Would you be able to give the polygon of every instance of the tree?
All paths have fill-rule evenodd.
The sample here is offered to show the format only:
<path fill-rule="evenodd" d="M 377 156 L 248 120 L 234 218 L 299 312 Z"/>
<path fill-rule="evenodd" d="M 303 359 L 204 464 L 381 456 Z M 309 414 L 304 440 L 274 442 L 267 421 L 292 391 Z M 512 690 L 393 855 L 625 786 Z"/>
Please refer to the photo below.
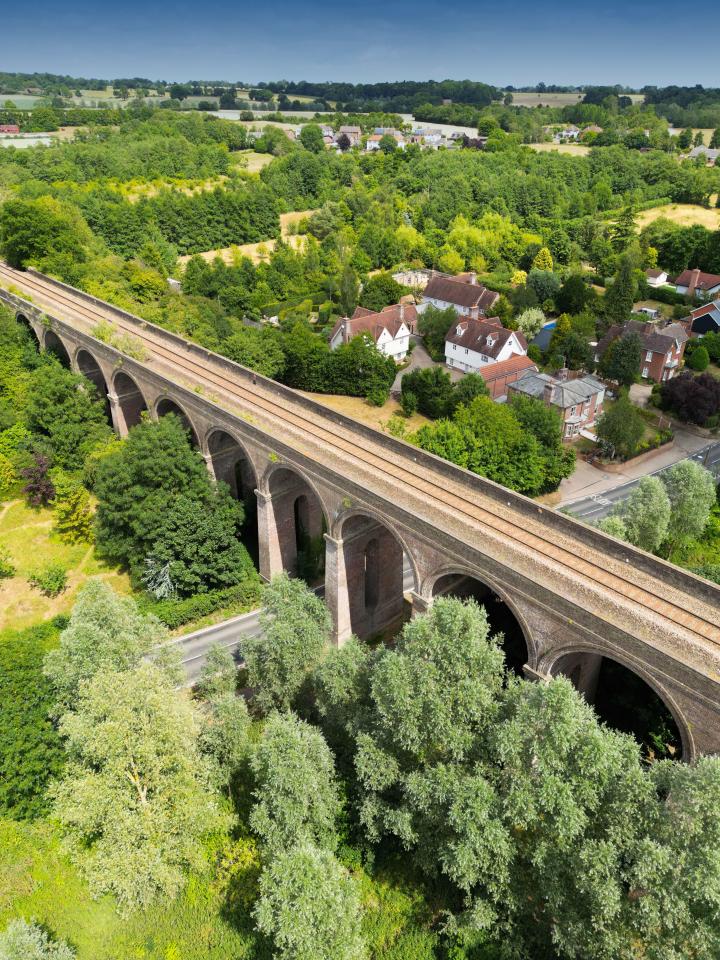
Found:
<path fill-rule="evenodd" d="M 546 321 L 545 315 L 540 308 L 534 307 L 524 310 L 517 318 L 517 324 L 518 330 L 523 333 L 529 343 L 539 332 Z"/>
<path fill-rule="evenodd" d="M 35 452 L 33 456 L 33 463 L 28 467 L 23 467 L 20 474 L 26 482 L 23 491 L 31 507 L 46 507 L 55 495 L 55 488 L 50 477 L 50 459 L 45 453 Z"/>
<path fill-rule="evenodd" d="M 660 388 L 661 405 L 663 409 L 672 411 L 682 420 L 698 424 L 702 426 L 715 423 L 720 412 L 720 380 L 708 372 L 695 377 L 688 371 L 684 371 L 677 376 L 663 382 Z"/>
<path fill-rule="evenodd" d="M 204 592 L 210 588 L 234 585 L 250 576 L 251 562 L 237 535 L 243 516 L 242 504 L 233 499 L 225 486 L 212 483 L 201 456 L 191 448 L 187 434 L 180 420 L 171 414 L 155 422 L 149 420 L 134 427 L 125 442 L 98 465 L 94 492 L 98 500 L 96 519 L 96 543 L 101 554 L 128 565 L 137 582 L 167 565 L 174 589 L 181 593 Z"/>
<path fill-rule="evenodd" d="M 466 405 L 472 402 L 477 396 L 490 396 L 489 391 L 485 381 L 480 374 L 474 373 L 466 373 L 462 378 L 453 384 L 450 407 L 450 412 L 453 413 L 461 405 Z"/>
<path fill-rule="evenodd" d="M 671 510 L 668 528 L 668 539 L 674 544 L 685 538 L 696 538 L 702 535 L 708 523 L 711 509 L 716 503 L 716 491 L 715 480 L 710 472 L 692 460 L 683 460 L 662 472 L 661 479 L 668 496 Z"/>
<path fill-rule="evenodd" d="M 378 144 L 379 150 L 386 155 L 395 153 L 398 148 L 397 142 L 394 136 L 386 133 L 382 135 Z"/>
<path fill-rule="evenodd" d="M 538 270 L 536 267 L 529 271 L 527 285 L 529 289 L 533 291 L 539 303 L 544 305 L 545 301 L 553 299 L 560 288 L 560 281 L 556 274 L 549 271 Z"/>
<path fill-rule="evenodd" d="M 55 360 L 40 365 L 31 375 L 26 419 L 28 427 L 32 432 L 47 438 L 52 448 L 56 465 L 71 470 L 81 468 L 85 457 L 96 444 L 107 439 L 112 432 L 106 418 L 104 403 L 97 395 L 96 386 L 84 377 L 65 369 Z"/>
<path fill-rule="evenodd" d="M 546 247 L 541 247 L 533 260 L 532 267 L 537 270 L 552 272 L 553 270 L 553 259 L 549 249 Z"/>
<path fill-rule="evenodd" d="M 54 529 L 62 539 L 70 543 L 91 543 L 92 539 L 93 514 L 88 491 L 80 482 L 66 474 L 55 477 L 54 520 Z"/>
<path fill-rule="evenodd" d="M 214 693 L 208 701 L 207 708 L 199 738 L 199 750 L 210 760 L 215 782 L 230 793 L 236 780 L 243 769 L 250 753 L 250 734 L 251 722 L 246 701 L 232 692 Z"/>
<path fill-rule="evenodd" d="M 621 518 L 625 533 L 624 539 L 638 547 L 651 553 L 655 553 L 666 538 L 670 520 L 671 506 L 666 490 L 660 479 L 651 476 L 643 478 L 627 499 L 614 509 L 614 513 Z"/>
<path fill-rule="evenodd" d="M 608 517 L 604 518 L 597 523 L 598 528 L 609 535 L 614 537 L 619 540 L 626 542 L 627 538 L 625 526 L 621 516 L 611 513 Z"/>
<path fill-rule="evenodd" d="M 198 694 L 204 699 L 208 700 L 228 694 L 234 694 L 237 688 L 238 676 L 238 667 L 235 661 L 232 650 L 219 644 L 215 643 L 207 652 L 200 674 L 200 678 L 196 686 Z"/>
<path fill-rule="evenodd" d="M 272 940 L 273 956 L 282 960 L 362 960 L 367 956 L 361 933 L 359 897 L 351 877 L 330 852 L 304 843 L 281 853 L 267 866 L 260 879 L 260 895 L 253 912 L 259 930 Z"/>
<path fill-rule="evenodd" d="M 128 671 L 102 670 L 82 685 L 76 711 L 64 715 L 59 727 L 67 742 L 69 759 L 63 778 L 53 787 L 53 814 L 60 821 L 73 858 L 88 881 L 93 896 L 112 892 L 122 913 L 147 906 L 158 897 L 172 897 L 184 884 L 184 870 L 190 867 L 200 868 L 204 861 L 202 839 L 213 830 L 225 826 L 225 818 L 219 814 L 208 788 L 208 773 L 198 752 L 198 724 L 189 701 L 173 689 L 173 681 L 153 664 L 144 663 Z"/>
<path fill-rule="evenodd" d="M 631 242 L 635 239 L 636 233 L 636 223 L 632 206 L 626 206 L 614 226 L 611 232 L 611 241 L 616 251 L 621 252 L 625 251 Z"/>
<path fill-rule="evenodd" d="M 327 391 L 340 394 L 370 397 L 375 391 L 379 391 L 386 399 L 397 372 L 395 361 L 381 352 L 370 335 L 366 333 L 361 333 L 332 352 L 328 372 L 328 377 L 325 387 Z"/>
<path fill-rule="evenodd" d="M 303 582 L 281 574 L 264 587 L 261 596 L 261 631 L 257 636 L 244 638 L 243 652 L 248 671 L 249 686 L 257 689 L 254 702 L 261 711 L 268 712 L 274 708 L 288 710 L 297 702 L 308 679 L 309 672 L 321 659 L 330 643 L 331 631 L 331 618 L 326 605 Z"/>
<path fill-rule="evenodd" d="M 347 134 L 343 132 L 336 138 L 336 143 L 339 148 L 343 153 L 350 149 L 351 145 L 351 142 Z"/>
<path fill-rule="evenodd" d="M 312 123 L 308 123 L 303 126 L 300 133 L 300 140 L 303 146 L 312 153 L 318 154 L 323 152 L 325 148 L 325 144 L 322 132 L 319 125 Z"/>
<path fill-rule="evenodd" d="M 0 211 L 0 251 L 10 265 L 17 268 L 23 268 L 30 263 L 39 265 L 46 261 L 53 262 L 60 258 L 70 261 L 83 262 L 86 258 L 86 247 L 92 240 L 90 229 L 76 206 L 49 196 L 42 196 L 36 199 L 19 198 L 6 201 Z"/>
<path fill-rule="evenodd" d="M 557 310 L 562 313 L 575 314 L 581 313 L 585 308 L 593 295 L 591 290 L 585 282 L 581 274 L 575 273 L 568 277 L 554 297 Z"/>
<path fill-rule="evenodd" d="M 597 423 L 597 435 L 600 442 L 611 458 L 627 459 L 634 454 L 644 433 L 644 421 L 639 411 L 625 396 L 621 396 L 612 407 L 606 410 L 599 419 Z"/>
<path fill-rule="evenodd" d="M 418 410 L 423 414 L 433 419 L 437 419 L 449 415 L 454 407 L 454 392 L 453 385 L 448 372 L 440 367 L 433 366 L 424 368 L 418 368 L 404 375 L 401 380 L 401 392 L 403 396 L 407 393 L 411 393 L 416 397 Z"/>
<path fill-rule="evenodd" d="M 706 370 L 709 364 L 710 359 L 707 349 L 701 345 L 694 350 L 687 360 L 687 366 L 697 372 L 702 372 Z"/>
<path fill-rule="evenodd" d="M 47 932 L 35 921 L 28 922 L 22 918 L 10 921 L 5 929 L 0 935 L 0 960 L 74 960 L 76 953 L 67 943 L 51 939 Z"/>
<path fill-rule="evenodd" d="M 386 306 L 399 302 L 406 289 L 393 278 L 391 273 L 383 272 L 370 277 L 363 286 L 360 296 L 360 305 L 372 311 L 380 311 Z"/>
<path fill-rule="evenodd" d="M 716 149 L 720 148 L 720 127 L 715 129 L 712 135 L 711 140 L 709 145 L 711 149 Z"/>
<path fill-rule="evenodd" d="M 346 264 L 343 269 L 340 277 L 339 292 L 339 307 L 345 316 L 350 316 L 354 311 L 357 305 L 359 294 L 359 282 L 357 276 L 351 264 Z"/>
<path fill-rule="evenodd" d="M 335 774 L 333 757 L 320 731 L 291 714 L 285 715 L 274 713 L 268 720 L 263 730 L 262 738 L 253 752 L 251 763 L 256 785 L 254 792 L 255 802 L 250 819 L 251 827 L 264 843 L 271 858 L 301 842 L 307 841 L 333 851 L 337 843 L 336 821 L 341 809 L 339 787 Z"/>
<path fill-rule="evenodd" d="M 259 328 L 243 326 L 223 342 L 222 351 L 225 355 L 236 362 L 272 379 L 281 379 L 285 366 L 285 355 L 281 340 L 276 331 L 268 327 Z"/>
<path fill-rule="evenodd" d="M 423 336 L 425 345 L 432 358 L 440 362 L 444 361 L 445 355 L 445 343 L 448 332 L 457 322 L 458 315 L 453 306 L 441 310 L 430 303 L 419 317 L 418 326 L 419 333 Z"/>
<path fill-rule="evenodd" d="M 603 301 L 606 317 L 610 323 L 624 324 L 630 316 L 635 299 L 637 286 L 634 275 L 633 263 L 629 256 L 624 256 L 612 284 L 608 289 Z"/>
<path fill-rule="evenodd" d="M 628 386 L 639 379 L 642 354 L 642 342 L 638 333 L 630 332 L 614 340 L 607 348 L 601 359 L 600 368 L 604 376 L 624 386 Z"/>
<path fill-rule="evenodd" d="M 366 729 L 358 734 L 355 764 L 361 790 L 360 818 L 369 838 L 375 842 L 385 835 L 396 836 L 406 848 L 414 847 L 422 864 L 433 873 L 437 868 L 437 827 L 443 811 L 433 817 L 431 797 L 426 794 L 434 780 L 475 755 L 476 745 L 487 735 L 497 717 L 498 699 L 504 676 L 504 658 L 495 638 L 490 637 L 486 612 L 472 601 L 465 603 L 453 598 L 437 599 L 428 613 L 406 624 L 394 649 L 385 648 L 376 660 L 371 674 L 369 717 Z"/>
<path fill-rule="evenodd" d="M 166 640 L 167 631 L 154 615 L 141 615 L 133 598 L 119 596 L 101 579 L 89 579 L 78 593 L 68 626 L 61 633 L 59 646 L 47 653 L 44 662 L 44 674 L 54 686 L 59 711 L 74 709 L 82 682 L 88 682 L 100 670 L 126 670 L 137 666 L 145 654 Z"/>

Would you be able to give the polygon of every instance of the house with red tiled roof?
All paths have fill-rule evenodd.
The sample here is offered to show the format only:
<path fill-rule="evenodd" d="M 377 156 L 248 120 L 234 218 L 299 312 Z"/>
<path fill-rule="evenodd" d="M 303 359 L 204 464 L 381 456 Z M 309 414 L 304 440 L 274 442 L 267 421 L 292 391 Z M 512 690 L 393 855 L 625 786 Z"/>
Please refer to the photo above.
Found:
<path fill-rule="evenodd" d="M 334 350 L 359 335 L 365 334 L 371 337 L 379 351 L 399 362 L 405 359 L 409 350 L 410 336 L 416 329 L 417 319 L 417 311 L 414 305 L 408 302 L 387 306 L 377 313 L 358 306 L 351 318 L 340 318 L 335 325 L 330 337 L 330 348 Z"/>
<path fill-rule="evenodd" d="M 526 373 L 539 371 L 536 365 L 527 355 L 514 354 L 508 360 L 486 364 L 478 369 L 478 373 L 483 379 L 490 393 L 490 397 L 494 400 L 507 396 L 509 387 Z"/>
<path fill-rule="evenodd" d="M 19 134 L 20 130 L 19 126 L 15 124 L 0 124 L 0 133 L 9 134 Z"/>
<path fill-rule="evenodd" d="M 703 272 L 697 269 L 689 269 L 684 271 L 672 281 L 677 293 L 698 298 L 703 297 L 708 298 L 720 295 L 720 275 L 715 275 Z"/>
<path fill-rule="evenodd" d="M 497 292 L 489 290 L 477 281 L 475 272 L 452 277 L 445 274 L 434 274 L 428 282 L 423 293 L 423 300 L 419 307 L 421 313 L 431 304 L 440 309 L 445 309 L 451 306 L 462 316 L 476 318 L 486 316 L 499 297 Z"/>
<path fill-rule="evenodd" d="M 467 372 L 479 372 L 484 366 L 504 361 L 516 354 L 525 355 L 527 351 L 527 343 L 523 333 L 504 328 L 499 318 L 485 318 L 459 317 L 446 334 L 445 343 L 445 355 L 447 366 Z"/>

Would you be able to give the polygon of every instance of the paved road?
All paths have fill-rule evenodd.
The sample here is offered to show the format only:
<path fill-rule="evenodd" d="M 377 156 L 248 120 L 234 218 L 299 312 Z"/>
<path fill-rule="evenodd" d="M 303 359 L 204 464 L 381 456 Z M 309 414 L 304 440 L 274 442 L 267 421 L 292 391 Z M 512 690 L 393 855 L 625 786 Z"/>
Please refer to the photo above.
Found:
<path fill-rule="evenodd" d="M 208 651 L 215 645 L 232 650 L 235 654 L 238 664 L 242 663 L 241 647 L 244 638 L 258 636 L 261 631 L 259 619 L 262 611 L 258 609 L 174 639 L 169 643 L 181 650 L 181 661 L 186 673 L 188 687 L 198 682 Z M 414 589 L 414 579 L 412 569 L 406 557 L 404 563 L 403 590 L 407 594 Z M 322 597 L 324 590 L 321 586 L 316 592 Z"/>
<path fill-rule="evenodd" d="M 608 515 L 615 504 L 627 498 L 642 478 L 637 478 L 606 491 L 580 499 L 569 504 L 564 504 L 562 509 L 581 519 L 592 522 L 598 521 Z M 720 441 L 716 441 L 699 450 L 687 459 L 697 462 L 711 471 L 716 478 L 720 478 Z M 660 474 L 670 467 L 664 467 L 647 475 L 656 475 Z"/>

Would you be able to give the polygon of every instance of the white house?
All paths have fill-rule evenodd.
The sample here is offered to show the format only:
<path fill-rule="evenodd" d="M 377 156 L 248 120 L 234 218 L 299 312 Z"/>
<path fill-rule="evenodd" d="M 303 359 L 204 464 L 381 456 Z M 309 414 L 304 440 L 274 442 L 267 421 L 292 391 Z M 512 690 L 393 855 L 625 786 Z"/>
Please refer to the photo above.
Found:
<path fill-rule="evenodd" d="M 498 318 L 486 318 L 482 319 L 459 317 L 446 334 L 445 353 L 447 366 L 467 372 L 477 372 L 486 365 L 507 360 L 514 355 L 525 355 L 527 351 L 527 343 L 524 334 L 504 328 Z"/>
<path fill-rule="evenodd" d="M 385 307 L 381 312 L 374 312 L 358 306 L 351 318 L 339 318 L 330 336 L 330 348 L 334 350 L 361 334 L 370 335 L 379 351 L 399 362 L 404 360 L 409 350 L 410 336 L 415 330 L 417 321 L 417 310 L 413 304 L 401 303 Z"/>
<path fill-rule="evenodd" d="M 658 288 L 668 283 L 668 274 L 660 269 L 654 269 L 650 268 L 645 271 L 647 285 L 654 288 Z"/>
<path fill-rule="evenodd" d="M 720 275 L 714 275 L 702 272 L 698 269 L 684 270 L 673 282 L 677 293 L 693 297 L 710 299 L 720 295 Z"/>
<path fill-rule="evenodd" d="M 469 273 L 464 275 L 452 276 L 437 274 L 431 277 L 423 293 L 423 302 L 418 306 L 421 313 L 431 304 L 441 309 L 445 309 L 450 306 L 454 307 L 457 313 L 463 316 L 476 318 L 485 316 L 499 298 L 499 293 L 489 290 L 477 281 L 476 273 Z"/>

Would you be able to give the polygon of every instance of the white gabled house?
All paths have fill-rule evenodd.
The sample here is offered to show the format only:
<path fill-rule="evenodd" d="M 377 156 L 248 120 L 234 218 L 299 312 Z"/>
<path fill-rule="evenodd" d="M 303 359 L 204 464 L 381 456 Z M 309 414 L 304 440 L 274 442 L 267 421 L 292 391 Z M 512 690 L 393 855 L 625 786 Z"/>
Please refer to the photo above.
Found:
<path fill-rule="evenodd" d="M 509 330 L 503 327 L 499 318 L 473 318 L 459 317 L 446 334 L 445 353 L 447 366 L 467 372 L 478 372 L 489 364 L 503 362 L 515 355 L 525 356 L 527 349 L 527 342 L 522 332 Z"/>
<path fill-rule="evenodd" d="M 397 362 L 403 361 L 408 354 L 411 334 L 415 332 L 417 320 L 417 312 L 413 304 L 402 303 L 385 307 L 381 312 L 374 312 L 358 306 L 351 318 L 339 318 L 330 336 L 330 348 L 334 350 L 361 334 L 369 335 L 373 340 L 378 350 L 385 355 L 391 357 Z"/>

